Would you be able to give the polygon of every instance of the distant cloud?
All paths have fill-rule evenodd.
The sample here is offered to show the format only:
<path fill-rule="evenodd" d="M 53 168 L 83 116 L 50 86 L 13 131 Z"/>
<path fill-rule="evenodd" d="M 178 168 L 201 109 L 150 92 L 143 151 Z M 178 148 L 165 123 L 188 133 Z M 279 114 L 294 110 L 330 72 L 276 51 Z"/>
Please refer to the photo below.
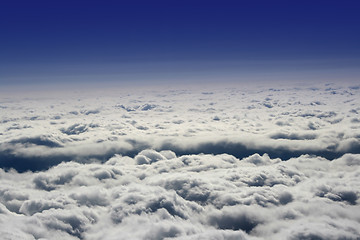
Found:
<path fill-rule="evenodd" d="M 64 128 L 60 129 L 61 132 L 68 135 L 76 135 L 86 132 L 88 129 L 87 125 L 83 124 L 82 124 L 76 123 L 78 124 L 74 124 L 68 127 L 69 128 Z"/>

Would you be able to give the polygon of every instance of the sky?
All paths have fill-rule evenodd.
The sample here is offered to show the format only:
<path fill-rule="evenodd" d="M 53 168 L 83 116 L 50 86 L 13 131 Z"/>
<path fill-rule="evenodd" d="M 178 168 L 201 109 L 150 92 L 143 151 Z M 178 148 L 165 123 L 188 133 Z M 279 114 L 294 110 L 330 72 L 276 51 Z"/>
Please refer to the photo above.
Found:
<path fill-rule="evenodd" d="M 66 1 L 9 0 L 0 2 L 0 236 L 5 239 L 119 240 L 124 239 L 246 239 L 250 240 L 273 239 L 360 239 L 360 38 L 360 5 L 355 1 L 277 0 L 221 1 L 154 1 Z"/>
<path fill-rule="evenodd" d="M 297 80 L 306 80 L 357 81 L 360 74 L 359 68 L 360 62 L 360 4 L 355 1 L 23 1 L 4 1 L 0 7 L 0 86 L 44 84 L 62 84 L 66 85 L 88 83 L 101 84 L 107 82 L 119 84 L 133 82 L 151 83 L 157 81 L 163 82 L 210 81 Z"/>

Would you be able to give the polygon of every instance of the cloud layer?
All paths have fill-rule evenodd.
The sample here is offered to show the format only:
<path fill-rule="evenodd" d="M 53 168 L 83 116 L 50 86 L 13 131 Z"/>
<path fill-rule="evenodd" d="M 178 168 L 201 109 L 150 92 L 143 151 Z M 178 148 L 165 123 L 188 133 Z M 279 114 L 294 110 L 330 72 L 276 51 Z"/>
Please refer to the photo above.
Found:
<path fill-rule="evenodd" d="M 45 171 L 34 173 L 0 172 L 1 183 L 0 190 L 0 216 L 1 234 L 10 239 L 20 238 L 25 239 L 53 238 L 70 239 L 161 239 L 175 237 L 182 239 L 226 239 L 358 239 L 360 226 L 359 192 L 360 186 L 360 155 L 347 154 L 340 158 L 330 161 L 320 157 L 303 156 L 285 161 L 255 154 L 242 160 L 226 154 L 216 155 L 186 155 L 178 157 L 171 151 L 159 152 L 152 150 L 144 150 L 133 158 L 116 155 L 104 163 L 92 163 L 84 164 L 73 162 L 62 163 Z"/>
<path fill-rule="evenodd" d="M 228 153 L 240 158 L 246 157 L 255 153 L 268 154 L 274 158 L 279 157 L 285 160 L 305 154 L 311 154 L 331 159 L 337 158 L 346 153 L 360 153 L 359 87 L 353 86 L 319 85 L 297 87 L 291 86 L 283 87 L 249 86 L 235 88 L 201 89 L 186 90 L 154 88 L 150 90 L 107 91 L 95 93 L 87 92 L 53 96 L 45 98 L 40 95 L 36 98 L 18 96 L 4 97 L 0 102 L 2 113 L 0 117 L 0 157 L 0 168 L 14 168 L 19 171 L 34 170 L 43 170 L 64 161 L 88 161 L 95 158 L 105 161 L 116 153 L 133 156 L 145 149 L 172 150 L 179 155 L 203 153 L 213 154 Z"/>
<path fill-rule="evenodd" d="M 318 85 L 294 87 L 241 86 L 236 88 L 217 88 L 184 90 L 160 88 L 95 92 L 83 92 L 46 96 L 3 96 L 0 100 L 0 234 L 6 239 L 163 239 L 171 238 L 186 239 L 360 239 L 360 197 L 360 111 L 359 86 Z"/>

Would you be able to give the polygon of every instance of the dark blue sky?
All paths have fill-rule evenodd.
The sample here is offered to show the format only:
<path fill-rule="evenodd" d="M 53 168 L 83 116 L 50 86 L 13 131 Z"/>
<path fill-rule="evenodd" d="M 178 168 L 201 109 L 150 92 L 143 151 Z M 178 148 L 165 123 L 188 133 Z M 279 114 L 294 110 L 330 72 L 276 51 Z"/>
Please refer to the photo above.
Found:
<path fill-rule="evenodd" d="M 328 79 L 351 80 L 356 81 L 360 75 L 360 3 L 356 1 L 249 1 L 75 1 L 21 1 L 13 0 L 0 3 L 0 84 L 46 83 L 67 83 L 88 81 L 97 82 L 107 81 L 126 82 L 137 80 L 150 81 L 157 80 L 170 81 L 217 79 L 226 79 L 243 81 L 255 79 L 306 80 Z"/>

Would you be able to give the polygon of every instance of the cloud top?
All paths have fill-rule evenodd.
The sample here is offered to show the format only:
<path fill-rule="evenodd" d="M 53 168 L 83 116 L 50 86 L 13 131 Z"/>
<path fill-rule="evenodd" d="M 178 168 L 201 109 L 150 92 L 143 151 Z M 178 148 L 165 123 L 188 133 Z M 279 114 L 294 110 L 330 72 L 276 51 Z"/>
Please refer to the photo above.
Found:
<path fill-rule="evenodd" d="M 52 96 L 47 98 L 0 98 L 1 111 L 0 120 L 0 233 L 5 239 L 242 239 L 359 239 L 360 233 L 359 203 L 360 191 L 360 134 L 359 115 L 359 88 L 353 87 L 321 84 L 301 87 L 266 86 L 210 89 L 168 89 L 156 88 L 145 91 L 136 90 L 127 92 L 109 91 L 102 95 L 88 93 L 84 94 Z"/>

